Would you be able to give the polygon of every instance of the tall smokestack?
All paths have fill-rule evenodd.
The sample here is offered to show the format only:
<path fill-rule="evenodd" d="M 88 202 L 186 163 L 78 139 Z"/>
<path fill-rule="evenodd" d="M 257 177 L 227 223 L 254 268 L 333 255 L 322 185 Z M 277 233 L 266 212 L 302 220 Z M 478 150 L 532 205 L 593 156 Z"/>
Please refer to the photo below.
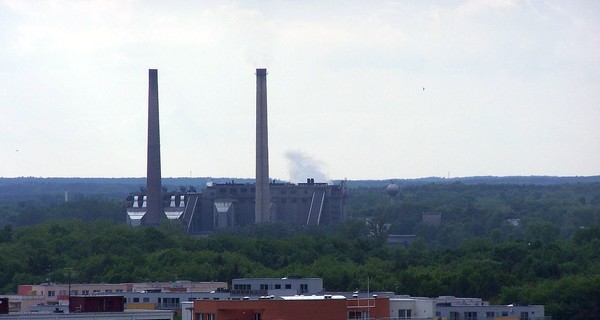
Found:
<path fill-rule="evenodd" d="M 157 69 L 149 69 L 149 84 L 148 107 L 148 134 L 147 157 L 147 211 L 143 218 L 143 225 L 158 225 L 164 214 L 162 202 L 161 170 L 160 151 L 159 113 Z"/>
<path fill-rule="evenodd" d="M 255 215 L 255 222 L 258 223 L 271 221 L 270 207 L 269 176 L 268 149 L 268 133 L 267 110 L 267 102 L 266 69 L 256 69 L 257 88 L 256 95 L 256 182 Z"/>

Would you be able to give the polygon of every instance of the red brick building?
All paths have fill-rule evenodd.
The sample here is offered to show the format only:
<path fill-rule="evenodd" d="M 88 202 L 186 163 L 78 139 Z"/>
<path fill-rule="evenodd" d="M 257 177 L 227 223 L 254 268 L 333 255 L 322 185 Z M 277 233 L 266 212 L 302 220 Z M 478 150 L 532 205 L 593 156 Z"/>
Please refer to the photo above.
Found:
<path fill-rule="evenodd" d="M 390 306 L 388 297 L 364 299 L 347 299 L 342 296 L 296 296 L 277 299 L 245 300 L 194 300 L 194 319 L 201 320 L 303 320 L 308 319 L 331 320 L 372 319 L 388 319 L 390 315 Z"/>

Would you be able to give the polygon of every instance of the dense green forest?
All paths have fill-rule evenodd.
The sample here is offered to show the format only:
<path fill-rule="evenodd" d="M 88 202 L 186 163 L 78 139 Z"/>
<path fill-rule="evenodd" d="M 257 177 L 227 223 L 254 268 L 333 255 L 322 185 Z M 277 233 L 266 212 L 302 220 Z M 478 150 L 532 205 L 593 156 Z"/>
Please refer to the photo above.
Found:
<path fill-rule="evenodd" d="M 368 279 L 371 290 L 423 296 L 449 295 L 484 298 L 496 303 L 516 303 L 545 304 L 547 313 L 555 319 L 592 319 L 600 313 L 600 184 L 530 185 L 497 185 L 456 183 L 404 186 L 392 205 L 383 188 L 353 188 L 349 190 L 349 213 L 353 218 L 338 227 L 298 227 L 266 224 L 222 231 L 204 239 L 183 234 L 177 222 L 167 222 L 157 228 L 129 228 L 122 223 L 124 212 L 121 202 L 108 200 L 82 200 L 45 206 L 14 204 L 0 206 L 0 292 L 15 292 L 18 284 L 37 283 L 47 281 L 66 282 L 70 271 L 74 282 L 164 281 L 182 279 L 197 281 L 227 281 L 239 277 L 280 277 L 292 275 L 323 277 L 326 290 L 341 291 L 366 289 Z M 388 233 L 417 235 L 410 247 L 390 247 L 384 242 Z M 421 220 L 421 212 L 441 212 L 443 221 L 439 227 L 426 226 Z M 506 219 L 519 219 L 519 225 L 508 224 Z"/>

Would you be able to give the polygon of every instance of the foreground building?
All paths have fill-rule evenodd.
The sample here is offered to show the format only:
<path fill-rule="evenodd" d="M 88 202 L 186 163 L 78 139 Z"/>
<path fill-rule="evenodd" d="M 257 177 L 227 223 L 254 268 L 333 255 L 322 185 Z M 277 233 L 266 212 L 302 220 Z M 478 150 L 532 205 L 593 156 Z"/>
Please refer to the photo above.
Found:
<path fill-rule="evenodd" d="M 206 320 L 234 319 L 239 320 L 267 320 L 271 319 L 300 320 L 312 319 L 329 320 L 389 319 L 389 297 L 378 297 L 363 299 L 349 299 L 343 296 L 322 295 L 314 296 L 285 296 L 277 298 L 254 300 L 220 301 L 201 300 L 193 301 L 191 309 L 182 310 L 183 319 Z"/>
<path fill-rule="evenodd" d="M 108 284 L 70 284 L 44 283 L 37 285 L 19 285 L 17 295 L 7 296 L 9 303 L 12 312 L 26 312 L 47 310 L 51 311 L 57 308 L 62 311 L 68 305 L 70 296 L 96 296 L 117 294 L 128 298 L 124 302 L 147 302 L 152 293 L 171 294 L 172 300 L 162 300 L 160 294 L 154 301 L 158 305 L 151 309 L 179 309 L 179 297 L 192 293 L 198 294 L 226 290 L 229 285 L 225 282 L 195 282 L 182 280 L 171 282 L 152 282 Z M 176 305 L 170 302 L 178 301 Z M 169 306 L 164 308 L 161 306 Z"/>
<path fill-rule="evenodd" d="M 57 308 L 53 311 L 47 312 L 11 313 L 5 313 L 0 308 L 0 319 L 23 320 L 82 320 L 86 319 L 107 320 L 174 320 L 174 312 L 162 310 L 126 310 L 124 307 L 124 300 L 122 296 L 104 295 L 102 296 L 74 296 L 69 298 L 68 309 L 67 311 Z"/>
<path fill-rule="evenodd" d="M 513 320 L 547 320 L 543 305 L 492 305 L 479 298 L 464 298 L 451 296 L 429 297 L 414 297 L 386 292 L 357 291 L 353 292 L 325 292 L 322 278 L 285 277 L 281 278 L 239 278 L 233 280 L 230 289 L 224 282 L 198 282 L 182 281 L 157 283 L 93 284 L 71 284 L 72 297 L 60 295 L 67 292 L 67 285 L 49 284 L 19 286 L 20 291 L 26 295 L 0 297 L 0 313 L 8 307 L 11 317 L 5 319 L 45 319 L 38 316 L 51 317 L 46 319 L 82 319 L 75 316 L 83 312 L 105 312 L 94 319 L 166 319 L 175 312 L 180 313 L 184 319 L 205 320 L 265 320 L 272 319 L 285 320 L 308 319 L 374 319 L 397 320 L 401 319 L 454 320 L 490 320 L 494 319 Z M 31 298 L 43 305 L 33 305 L 28 309 L 14 310 L 15 301 Z M 124 318 L 119 314 L 112 318 L 108 317 L 106 313 L 122 312 L 135 314 L 133 318 Z M 145 311 L 161 311 L 165 313 L 149 313 L 147 318 L 142 317 Z M 38 317 L 26 318 L 33 310 Z"/>

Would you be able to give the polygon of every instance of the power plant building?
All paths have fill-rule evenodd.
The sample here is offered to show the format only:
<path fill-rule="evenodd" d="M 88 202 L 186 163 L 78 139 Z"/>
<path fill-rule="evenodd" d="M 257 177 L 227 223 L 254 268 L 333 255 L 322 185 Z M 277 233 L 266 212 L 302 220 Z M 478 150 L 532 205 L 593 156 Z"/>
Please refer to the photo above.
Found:
<path fill-rule="evenodd" d="M 256 69 L 256 183 L 228 183 L 214 184 L 199 192 L 192 191 L 164 192 L 160 182 L 160 140 L 159 135 L 157 70 L 151 69 L 149 73 L 148 128 L 148 147 L 147 190 L 131 194 L 126 200 L 127 222 L 131 226 L 146 225 L 157 225 L 162 218 L 183 220 L 187 233 L 198 234 L 206 233 L 222 228 L 268 222 L 315 226 L 320 225 L 335 225 L 347 219 L 346 203 L 347 192 L 345 184 L 333 185 L 316 181 L 308 176 L 306 183 L 295 184 L 271 181 L 269 177 L 267 109 L 266 69 Z"/>
<path fill-rule="evenodd" d="M 187 233 L 198 234 L 210 232 L 220 228 L 249 225 L 255 223 L 255 201 L 256 185 L 249 183 L 232 183 L 214 184 L 199 192 L 176 192 L 166 193 L 163 198 L 164 211 L 169 219 L 180 219 L 184 222 Z M 333 225 L 341 223 L 347 219 L 347 191 L 344 184 L 334 185 L 323 183 L 315 183 L 313 179 L 307 179 L 306 183 L 293 184 L 289 183 L 270 183 L 272 222 L 299 225 Z M 144 212 L 143 201 L 145 197 L 143 193 L 131 194 L 127 199 L 126 204 L 128 215 L 128 224 L 135 226 L 139 225 L 136 212 Z"/>

